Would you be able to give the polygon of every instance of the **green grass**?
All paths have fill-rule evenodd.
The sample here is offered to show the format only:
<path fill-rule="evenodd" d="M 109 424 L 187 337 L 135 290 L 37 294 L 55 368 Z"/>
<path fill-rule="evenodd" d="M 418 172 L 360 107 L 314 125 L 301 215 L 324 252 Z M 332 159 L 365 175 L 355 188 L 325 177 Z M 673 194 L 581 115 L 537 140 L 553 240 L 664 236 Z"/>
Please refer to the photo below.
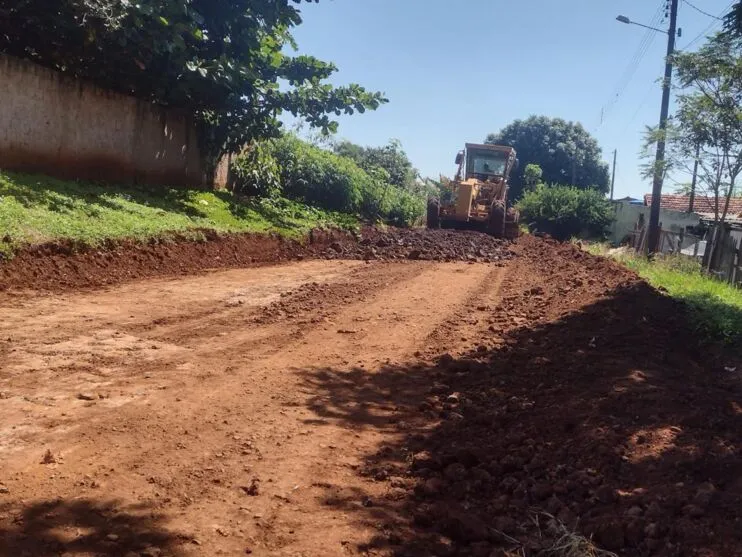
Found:
<path fill-rule="evenodd" d="M 8 255 L 25 246 L 60 240 L 70 240 L 83 245 L 96 246 L 107 240 L 127 238 L 141 240 L 177 233 L 197 236 L 199 229 L 209 229 L 221 232 L 274 232 L 290 237 L 299 237 L 314 227 L 336 227 L 350 229 L 358 227 L 358 219 L 354 216 L 320 210 L 284 199 L 240 201 L 227 192 L 124 186 L 59 180 L 45 176 L 14 173 L 0 171 L 0 251 Z"/>
<path fill-rule="evenodd" d="M 612 257 L 638 274 L 653 286 L 663 289 L 667 294 L 685 303 L 689 309 L 693 327 L 702 340 L 713 343 L 720 342 L 729 346 L 742 343 L 742 290 L 708 276 L 702 272 L 701 265 L 691 258 L 680 256 L 663 256 L 651 261 L 644 257 L 631 252 L 610 252 L 607 245 L 593 243 L 584 247 L 594 255 L 606 255 Z"/>

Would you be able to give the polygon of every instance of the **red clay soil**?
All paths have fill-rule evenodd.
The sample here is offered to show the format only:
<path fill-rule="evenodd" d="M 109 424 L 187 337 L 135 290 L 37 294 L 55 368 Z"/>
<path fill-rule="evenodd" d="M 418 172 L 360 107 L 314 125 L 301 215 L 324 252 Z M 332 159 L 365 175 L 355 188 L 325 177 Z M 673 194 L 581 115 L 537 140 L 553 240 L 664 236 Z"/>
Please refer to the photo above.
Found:
<path fill-rule="evenodd" d="M 509 248 L 510 243 L 479 232 L 468 231 L 408 229 L 396 229 L 380 230 L 366 227 L 356 242 L 335 242 L 321 254 L 326 258 L 333 259 L 398 260 L 402 259 L 438 261 L 466 261 L 488 263 L 502 263 L 514 254 Z"/>
<path fill-rule="evenodd" d="M 563 535 L 570 530 L 592 539 L 599 547 L 627 556 L 742 556 L 742 392 L 739 372 L 709 362 L 688 331 L 683 308 L 614 263 L 582 253 L 574 247 L 525 238 L 503 284 L 500 304 L 480 309 L 489 312 L 489 330 L 469 337 L 480 349 L 455 357 L 445 353 L 435 365 L 392 368 L 374 378 L 379 391 L 400 393 L 397 421 L 404 424 L 405 442 L 387 445 L 367 461 L 366 475 L 406 491 L 387 504 L 403 518 L 375 541 L 378 546 L 391 545 L 397 555 L 457 555 L 487 556 L 520 555 L 594 555 L 587 552 L 570 553 L 554 549 L 570 540 Z M 457 344 L 456 322 L 438 340 L 442 346 Z M 460 314 L 458 327 L 465 330 L 466 314 Z M 425 388 L 425 398 L 416 395 Z"/>
<path fill-rule="evenodd" d="M 219 234 L 207 230 L 202 232 L 204 239 L 199 241 L 174 235 L 164 239 L 154 239 L 146 243 L 126 240 L 109 242 L 99 248 L 91 248 L 67 242 L 52 243 L 23 249 L 8 262 L 0 262 L 0 290 L 19 288 L 54 291 L 106 286 L 144 278 L 193 274 L 213 269 L 242 268 L 309 258 L 385 260 L 412 259 L 446 261 L 456 260 L 490 262 L 504 261 L 512 255 L 506 243 L 480 233 L 456 233 L 448 231 L 379 230 L 366 227 L 360 235 L 331 230 L 311 232 L 303 242 L 284 239 L 277 235 L 247 234 Z"/>
<path fill-rule="evenodd" d="M 184 557 L 220 555 L 554 557 L 608 556 L 576 548 L 587 541 L 623 557 L 742 557 L 742 378 L 735 362 L 709 358 L 689 331 L 684 308 L 612 262 L 583 253 L 577 248 L 526 236 L 513 245 L 482 236 L 450 232 L 373 232 L 357 240 L 318 235 L 302 250 L 273 244 L 286 257 L 345 258 L 357 261 L 312 261 L 151 281 L 65 295 L 22 293 L 0 294 L 0 556 L 94 555 Z M 183 266 L 240 261 L 226 241 L 185 257 Z M 119 281 L 101 254 L 102 272 L 97 276 Z M 154 251 L 130 269 L 144 273 Z M 60 270 L 55 285 L 74 282 Z M 64 270 L 70 260 L 51 256 Z M 203 253 L 204 263 L 189 260 Z"/>
<path fill-rule="evenodd" d="M 205 241 L 198 241 L 173 235 L 165 240 L 153 240 L 147 243 L 132 241 L 112 241 L 96 249 L 65 243 L 53 243 L 27 248 L 19 252 L 9 261 L 0 264 L 0 289 L 21 288 L 40 290 L 57 290 L 106 286 L 143 278 L 197 273 L 208 269 L 245 267 L 294 259 L 305 252 L 301 245 L 278 236 L 253 234 L 223 235 L 204 231 Z"/>

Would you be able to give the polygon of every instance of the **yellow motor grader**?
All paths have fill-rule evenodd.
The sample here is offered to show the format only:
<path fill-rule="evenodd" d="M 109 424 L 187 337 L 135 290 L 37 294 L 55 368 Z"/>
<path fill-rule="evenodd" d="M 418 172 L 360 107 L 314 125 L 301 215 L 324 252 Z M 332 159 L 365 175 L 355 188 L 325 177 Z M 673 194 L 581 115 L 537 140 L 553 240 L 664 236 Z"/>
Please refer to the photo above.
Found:
<path fill-rule="evenodd" d="M 518 161 L 515 149 L 505 146 L 467 143 L 464 150 L 458 153 L 455 162 L 459 167 L 454 180 L 446 186 L 449 191 L 441 198 L 432 198 L 428 199 L 427 228 L 476 228 L 498 238 L 516 238 L 519 233 L 518 222 L 519 216 L 516 210 L 507 208 L 508 180 L 511 173 L 517 170 Z"/>

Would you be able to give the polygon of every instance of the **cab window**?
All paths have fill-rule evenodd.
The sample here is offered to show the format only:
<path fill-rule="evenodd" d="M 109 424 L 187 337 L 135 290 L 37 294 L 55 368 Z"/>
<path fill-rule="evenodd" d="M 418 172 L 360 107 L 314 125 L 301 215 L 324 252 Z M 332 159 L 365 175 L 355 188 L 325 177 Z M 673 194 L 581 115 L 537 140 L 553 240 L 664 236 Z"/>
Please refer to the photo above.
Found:
<path fill-rule="evenodd" d="M 474 153 L 472 156 L 472 162 L 470 168 L 472 173 L 476 174 L 495 175 L 505 175 L 506 161 L 504 154 L 494 153 Z"/>

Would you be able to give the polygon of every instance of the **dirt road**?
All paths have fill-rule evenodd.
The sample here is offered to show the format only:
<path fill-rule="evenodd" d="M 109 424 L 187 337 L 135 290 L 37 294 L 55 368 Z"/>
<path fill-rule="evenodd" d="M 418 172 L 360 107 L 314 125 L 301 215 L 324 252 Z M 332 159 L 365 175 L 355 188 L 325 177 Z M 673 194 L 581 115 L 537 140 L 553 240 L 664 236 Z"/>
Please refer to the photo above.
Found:
<path fill-rule="evenodd" d="M 560 538 L 562 524 L 624 555 L 741 555 L 739 462 L 742 397 L 735 382 L 701 361 L 672 303 L 611 264 L 566 248 L 527 238 L 509 263 L 406 261 L 308 261 L 250 269 L 216 271 L 189 277 L 143 280 L 102 290 L 39 295 L 4 293 L 0 329 L 0 556 L 368 555 L 504 555 L 506 549 L 529 555 L 546 554 Z M 660 350 L 644 347 L 646 334 Z"/>

